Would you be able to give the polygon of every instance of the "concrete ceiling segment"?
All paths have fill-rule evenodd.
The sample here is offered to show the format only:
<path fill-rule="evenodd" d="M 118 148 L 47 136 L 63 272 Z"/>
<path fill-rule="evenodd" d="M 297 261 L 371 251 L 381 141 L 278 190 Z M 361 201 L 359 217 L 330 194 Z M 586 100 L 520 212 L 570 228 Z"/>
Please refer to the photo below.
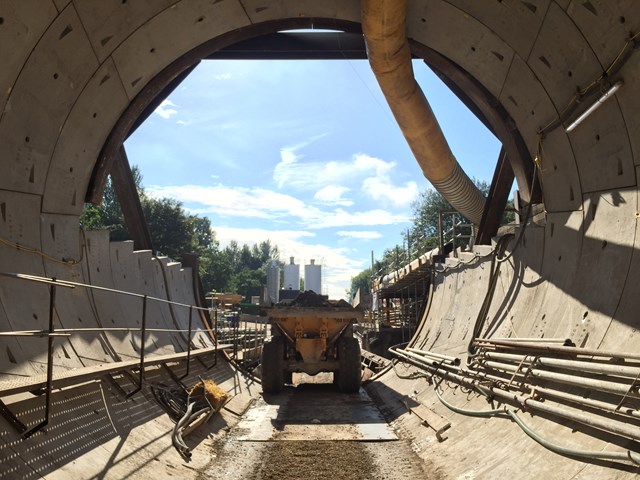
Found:
<path fill-rule="evenodd" d="M 0 187 L 37 193 L 42 191 L 47 160 L 55 144 L 55 152 L 46 186 L 43 212 L 78 214 L 82 206 L 77 194 L 87 185 L 86 170 L 123 105 L 122 87 L 130 100 L 159 72 L 182 54 L 220 35 L 258 23 L 294 18 L 334 18 L 358 23 L 360 15 L 359 2 L 226 1 L 212 2 L 185 0 L 173 3 L 144 1 L 123 3 L 115 1 L 58 3 L 54 6 L 66 6 L 52 24 L 27 61 L 35 40 L 18 40 L 25 66 L 18 79 L 0 127 L 0 138 L 10 147 L 0 154 L 11 173 L 0 180 Z M 602 64 L 613 49 L 597 46 L 608 45 L 608 30 L 603 26 L 617 20 L 616 38 L 624 38 L 623 30 L 635 21 L 630 2 L 591 2 L 597 10 L 605 12 L 594 25 L 586 6 L 557 1 L 497 2 L 482 6 L 466 0 L 409 2 L 409 36 L 441 52 L 470 72 L 490 91 L 499 98 L 516 120 L 531 151 L 535 129 L 542 124 L 537 119 L 527 122 L 525 112 L 543 109 L 539 116 L 554 116 L 547 99 L 549 95 L 557 108 L 563 108 L 577 86 L 593 79 L 602 69 Z M 552 211 L 578 209 L 582 192 L 576 185 L 577 176 L 565 141 L 560 141 L 557 157 L 567 159 L 543 179 L 548 186 L 545 197 Z M 124 86 L 113 85 L 114 91 L 93 92 L 85 82 L 98 82 L 97 64 L 104 60 L 103 68 L 108 69 L 111 57 Z M 532 51 L 527 62 L 536 75 L 529 75 L 531 89 L 518 85 L 524 75 L 512 75 L 511 71 L 521 67 L 520 56 Z M 105 123 L 81 131 L 78 125 L 93 112 Z M 39 15 L 25 15 L 51 20 L 53 5 L 49 1 L 49 10 L 31 7 Z M 91 111 L 91 97 L 100 98 L 95 104 L 113 107 L 109 112 Z M 627 185 L 628 157 L 623 156 L 625 185 L 606 183 L 609 188 Z M 509 104 L 509 96 L 528 105 L 520 109 Z M 623 119 L 629 122 L 638 115 L 629 110 Z M 105 101 L 112 92 L 119 98 L 114 102 Z M 521 96 L 504 95 L 508 87 Z M 596 31 L 587 33 L 581 30 L 593 27 Z M 14 31 L 11 44 L 20 37 Z M 73 51 L 65 45 L 73 41 Z"/>
<path fill-rule="evenodd" d="M 43 191 L 52 149 L 70 110 L 78 95 L 97 67 L 97 61 L 74 9 L 69 5 L 52 23 L 40 40 L 22 69 L 4 109 L 0 125 L 0 141 L 4 146 L 0 153 L 0 162 L 5 166 L 4 173 L 0 178 L 0 188 L 39 194 Z"/>
<path fill-rule="evenodd" d="M 350 0 L 346 1 L 334 0 L 316 1 L 318 0 L 299 0 L 295 1 L 287 0 L 272 0 L 268 1 L 262 0 L 239 0 L 252 24 L 289 18 L 304 17 L 330 19 L 332 18 L 360 23 L 361 17 L 361 6 L 359 0 Z"/>
<path fill-rule="evenodd" d="M 636 182 L 634 165 L 628 136 L 624 121 L 618 104 L 614 99 L 606 102 L 573 130 L 568 134 L 576 156 L 583 192 L 592 192 L 633 186 Z"/>
<path fill-rule="evenodd" d="M 4 0 L 0 6 L 0 57 L 2 61 L 2 69 L 0 69 L 0 119 L 2 118 L 4 107 L 15 82 L 27 59 L 40 38 L 57 14 L 54 4 L 45 0 Z"/>
<path fill-rule="evenodd" d="M 527 1 L 517 0 L 505 0 L 497 2 L 479 2 L 475 0 L 448 0 L 448 2 L 481 22 L 512 47 L 520 57 L 527 58 L 532 48 L 549 6 L 550 0 L 531 0 Z"/>
<path fill-rule="evenodd" d="M 73 106 L 59 134 L 47 175 L 42 206 L 43 212 L 51 212 L 78 215 L 82 212 L 87 185 L 97 157 L 112 128 L 128 104 L 128 100 L 112 59 L 108 58 L 98 69 L 90 80 Z"/>
<path fill-rule="evenodd" d="M 147 21 L 128 37 L 112 54 L 122 81 L 129 98 L 133 99 L 140 90 L 166 66 L 192 49 L 211 39 L 228 32 L 246 26 L 249 22 L 240 4 L 233 0 L 214 2 L 206 0 L 184 0 L 173 5 Z"/>
<path fill-rule="evenodd" d="M 501 94 L 500 100 L 522 133 L 532 158 L 538 157 L 538 137 L 536 132 L 557 117 L 557 111 L 534 74 L 522 58 L 515 55 Z M 545 207 L 549 211 L 564 211 L 575 210 L 581 207 L 581 194 L 580 179 L 570 143 L 564 131 L 557 129 L 549 134 L 545 140 L 543 153 L 539 166 L 538 180 L 542 185 Z"/>
<path fill-rule="evenodd" d="M 495 97 L 499 97 L 514 53 L 513 49 L 487 27 L 461 10 L 444 1 L 437 0 L 428 2 L 412 2 L 409 6 L 407 21 L 408 37 L 426 45 L 451 59 L 479 80 Z M 428 100 L 430 92 L 425 92 Z"/>
<path fill-rule="evenodd" d="M 587 41 L 568 15 L 554 3 L 551 3 L 546 17 L 527 62 L 543 86 L 559 112 L 563 111 L 566 106 L 573 96 L 578 88 L 585 87 L 601 74 L 603 68 Z"/>
<path fill-rule="evenodd" d="M 58 11 L 62 11 L 72 0 L 54 0 L 54 2 Z"/>
<path fill-rule="evenodd" d="M 640 17 L 637 13 L 639 7 L 637 1 L 631 0 L 622 0 L 618 2 L 614 2 L 603 0 L 592 0 L 587 2 L 581 1 L 572 1 L 568 8 L 567 12 L 589 42 L 602 64 L 607 67 L 611 64 L 631 37 L 640 31 Z M 625 85 L 616 95 L 619 106 L 622 111 L 632 148 L 635 165 L 640 164 L 640 121 L 637 114 L 640 108 L 640 97 L 636 94 L 640 89 L 640 59 L 634 53 L 620 73 Z M 633 51 L 633 45 L 629 45 L 627 52 Z M 614 74 L 612 82 L 619 78 Z"/>
<path fill-rule="evenodd" d="M 121 43 L 147 21 L 168 8 L 177 1 L 173 0 L 135 0 L 131 1 L 113 0 L 103 0 L 99 1 L 79 1 L 74 3 L 93 48 L 100 62 L 104 61 Z"/>
<path fill-rule="evenodd" d="M 621 0 L 614 2 L 610 0 L 572 0 L 567 9 L 567 13 L 578 27 L 603 65 L 607 65 L 618 53 L 620 49 L 633 33 L 640 31 L 640 18 L 637 14 L 639 6 L 637 0 Z"/>

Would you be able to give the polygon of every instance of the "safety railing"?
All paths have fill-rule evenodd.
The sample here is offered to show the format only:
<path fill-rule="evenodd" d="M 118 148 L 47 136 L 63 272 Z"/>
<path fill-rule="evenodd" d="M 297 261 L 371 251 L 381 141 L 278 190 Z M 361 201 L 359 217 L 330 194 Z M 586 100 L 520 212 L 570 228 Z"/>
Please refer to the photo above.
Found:
<path fill-rule="evenodd" d="M 239 366 L 247 371 L 251 371 L 260 364 L 261 351 L 268 332 L 268 326 L 267 317 L 255 317 L 251 320 L 239 314 L 235 315 L 231 318 L 219 319 L 219 311 L 213 310 L 213 313 L 218 320 L 218 336 L 219 340 L 232 346 L 227 352 L 230 358 Z"/>
<path fill-rule="evenodd" d="M 145 370 L 145 340 L 148 332 L 180 333 L 187 333 L 186 373 L 177 380 L 185 378 L 190 374 L 190 362 L 192 354 L 193 316 L 194 311 L 209 311 L 209 309 L 157 297 L 99 286 L 46 277 L 18 273 L 0 272 L 0 276 L 26 281 L 49 285 L 49 297 L 48 330 L 0 331 L 0 337 L 44 337 L 48 338 L 47 353 L 46 384 L 44 388 L 45 398 L 45 406 L 44 419 L 29 430 L 13 415 L 4 403 L 0 400 L 0 413 L 27 438 L 48 425 L 51 411 L 51 394 L 54 377 L 53 372 L 54 338 L 59 337 L 68 337 L 75 333 L 95 332 L 99 333 L 116 332 L 139 332 L 141 337 L 140 344 L 138 384 L 135 389 L 127 394 L 125 398 L 129 398 L 143 389 Z M 130 327 L 56 328 L 55 323 L 56 301 L 56 292 L 59 287 L 72 289 L 82 288 L 142 299 L 141 325 L 137 328 Z M 189 309 L 188 329 L 147 328 L 147 305 L 151 301 Z M 218 339 L 216 334 L 218 326 L 216 315 L 212 333 L 209 325 L 205 325 L 213 340 L 214 363 L 209 366 L 202 364 L 208 371 L 217 364 Z"/>
<path fill-rule="evenodd" d="M 444 252 L 446 244 L 451 243 L 453 255 L 457 257 L 457 247 L 471 247 L 475 236 L 475 229 L 473 224 L 464 222 L 457 217 L 464 219 L 456 210 L 440 210 L 438 219 L 439 225 L 438 229 L 439 233 L 439 252 Z M 452 216 L 452 226 L 448 230 L 444 230 L 445 216 Z"/>

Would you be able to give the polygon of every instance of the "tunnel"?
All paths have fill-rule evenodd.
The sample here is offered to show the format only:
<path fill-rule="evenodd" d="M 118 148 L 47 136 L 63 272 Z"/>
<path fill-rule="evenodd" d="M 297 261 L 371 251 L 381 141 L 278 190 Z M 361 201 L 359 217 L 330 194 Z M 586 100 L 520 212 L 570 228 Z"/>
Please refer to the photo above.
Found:
<path fill-rule="evenodd" d="M 413 57 L 424 60 L 502 142 L 503 150 L 491 190 L 506 190 L 515 178 L 526 213 L 514 230 L 497 235 L 496 213 L 500 207 L 490 194 L 480 228 L 484 236 L 472 251 L 447 259 L 420 258 L 394 274 L 398 281 L 411 274 L 430 275 L 429 303 L 409 344 L 397 350 L 396 361 L 363 386 L 386 421 L 414 452 L 377 459 L 390 471 L 416 461 L 414 473 L 429 467 L 433 478 L 635 478 L 640 472 L 640 295 L 640 255 L 636 252 L 639 211 L 637 165 L 640 161 L 640 12 L 634 0 L 409 0 L 407 7 L 407 37 Z M 123 141 L 202 59 L 239 55 L 241 44 L 269 50 L 275 33 L 295 29 L 326 29 L 361 38 L 361 2 L 356 0 L 0 0 L 0 332 L 0 478 L 223 478 L 204 436 L 189 466 L 172 450 L 168 436 L 173 426 L 145 386 L 151 381 L 167 385 L 210 376 L 233 396 L 222 423 L 244 422 L 261 395 L 260 382 L 245 375 L 220 350 L 198 281 L 196 261 L 179 264 L 146 248 L 143 232 L 131 242 L 109 242 L 108 232 L 83 232 L 78 222 L 85 202 L 99 202 L 107 175 L 123 167 Z"/>

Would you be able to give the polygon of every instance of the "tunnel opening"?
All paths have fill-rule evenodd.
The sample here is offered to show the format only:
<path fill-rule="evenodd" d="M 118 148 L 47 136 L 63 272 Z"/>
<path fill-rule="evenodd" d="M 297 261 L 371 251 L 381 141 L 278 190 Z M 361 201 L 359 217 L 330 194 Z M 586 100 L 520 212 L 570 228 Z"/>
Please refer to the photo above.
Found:
<path fill-rule="evenodd" d="M 535 152 L 538 129 L 558 118 L 569 100 L 592 83 L 605 94 L 624 76 L 624 86 L 570 133 L 561 127 L 545 133 L 540 168 L 545 210 L 539 213 L 540 222 L 522 234 L 517 250 L 495 275 L 487 260 L 456 267 L 450 259 L 436 281 L 433 306 L 410 350 L 401 349 L 407 361 L 397 367 L 401 376 L 389 374 L 375 384 L 385 415 L 413 433 L 414 445 L 451 475 L 482 478 L 522 471 L 566 479 L 582 475 L 634 478 L 633 452 L 638 452 L 636 433 L 637 379 L 618 380 L 638 366 L 633 354 L 637 348 L 637 173 L 637 55 L 632 55 L 637 38 L 637 12 L 625 2 L 552 2 L 497 2 L 480 6 L 467 2 L 413 2 L 410 30 L 414 38 L 453 59 L 479 79 L 510 116 L 504 128 L 521 132 L 529 152 Z M 198 32 L 185 49 L 177 34 L 175 50 L 158 41 L 174 24 L 196 33 L 199 25 L 220 26 L 216 33 L 297 15 L 348 18 L 356 26 L 359 12 L 355 2 L 264 6 L 232 1 L 198 5 L 203 11 L 189 12 L 184 2 L 121 15 L 133 2 L 88 8 L 88 3 L 58 0 L 30 8 L 30 4 L 13 2 L 1 15 L 0 35 L 10 34 L 11 53 L 0 48 L 7 67 L 0 73 L 7 86 L 0 93 L 4 172 L 2 183 L 2 236 L 11 242 L 1 258 L 8 268 L 52 277 L 70 272 L 35 251 L 63 261 L 81 258 L 76 247 L 77 214 L 94 159 L 115 121 L 133 100 L 141 113 L 150 103 L 137 97 L 150 78 L 173 59 L 139 62 L 166 50 L 181 53 L 206 39 Z M 56 397 L 71 408 L 55 420 L 57 425 L 75 425 L 99 442 L 81 445 L 61 428 L 51 432 L 50 441 L 64 439 L 72 451 L 52 461 L 46 442 L 25 445 L 8 427 L 3 430 L 3 467 L 8 475 L 26 471 L 46 476 L 107 442 L 107 453 L 91 463 L 134 475 L 118 454 L 128 455 L 126 419 L 139 418 L 130 425 L 162 425 L 155 413 L 114 399 L 94 384 L 95 389 L 61 390 Z M 469 383 L 434 391 L 422 373 L 434 370 L 433 360 L 417 359 L 417 371 L 408 359 L 429 352 L 456 360 L 469 341 L 471 320 L 481 309 L 491 279 L 497 291 L 484 325 L 493 337 L 482 344 L 484 364 L 504 383 L 487 399 L 520 405 L 524 426 L 590 454 L 583 463 L 575 461 L 576 449 L 545 451 L 520 431 L 516 420 L 483 420 L 454 416 L 444 442 L 425 431 L 420 405 L 448 417 L 438 394 L 449 404 L 487 413 L 481 397 L 470 399 Z M 10 327 L 39 328 L 47 317 L 46 288 L 16 287 L 2 279 L 2 322 Z M 88 324 L 99 314 L 103 322 L 114 322 L 115 312 L 77 294 L 59 304 L 62 318 Z M 31 375 L 43 351 L 13 339 L 6 350 L 9 363 L 19 366 L 21 376 Z M 547 355 L 531 360 L 529 346 L 496 343 L 515 338 L 570 339 L 576 346 L 545 348 Z M 104 343 L 93 352 L 65 342 L 55 359 L 64 369 L 75 368 L 76 349 L 87 361 L 110 349 Z M 92 277 L 135 281 L 136 271 L 111 270 L 109 260 L 96 254 L 90 260 Z M 89 418 L 88 399 L 116 413 L 114 422 L 97 407 L 104 437 L 81 419 Z M 596 389 L 617 366 L 615 383 L 628 386 L 627 394 Z M 131 255 L 121 244 L 108 253 L 133 265 L 146 265 L 141 255 Z M 91 97 L 102 91 L 97 84 L 109 86 L 109 107 L 96 111 Z M 29 400 L 18 416 L 33 421 L 41 403 Z M 132 115 L 113 147 L 118 150 L 138 115 Z M 90 237 L 84 251 L 107 249 L 98 237 Z M 167 278 L 155 277 L 159 285 L 175 287 L 176 267 Z M 560 377 L 549 373 L 582 381 L 556 388 Z M 586 427 L 582 421 L 595 415 L 605 421 Z M 206 8 L 226 9 L 213 22 Z M 75 277 L 86 278 L 85 266 L 72 270 Z M 572 420 L 556 415 L 574 409 Z M 584 370 L 584 364 L 601 369 L 599 373 Z M 616 78 L 599 81 L 603 72 Z M 448 34 L 456 42 L 443 43 Z M 577 354 L 577 359 L 556 358 Z M 157 82 L 159 92 L 167 83 Z"/>

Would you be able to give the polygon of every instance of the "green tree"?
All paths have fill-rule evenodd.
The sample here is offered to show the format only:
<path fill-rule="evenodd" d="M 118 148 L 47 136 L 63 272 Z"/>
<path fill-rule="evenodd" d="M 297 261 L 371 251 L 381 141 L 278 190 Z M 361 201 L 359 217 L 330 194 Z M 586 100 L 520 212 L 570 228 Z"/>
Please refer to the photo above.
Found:
<path fill-rule="evenodd" d="M 412 258 L 438 246 L 439 242 L 439 222 L 440 212 L 455 212 L 450 204 L 440 193 L 433 189 L 425 189 L 413 205 L 413 212 L 412 225 L 404 235 L 405 242 Z M 454 224 L 471 225 L 470 221 L 458 213 L 444 213 L 442 217 L 442 229 L 451 235 Z M 485 181 L 473 179 L 475 184 L 486 198 L 490 185 Z M 461 227 L 457 233 L 468 236 L 471 232 L 470 227 Z M 456 242 L 456 246 L 465 246 L 470 242 L 467 238 Z"/>
<path fill-rule="evenodd" d="M 350 288 L 347 292 L 347 297 L 352 301 L 359 288 L 362 293 L 367 293 L 371 292 L 372 283 L 371 282 L 372 273 L 371 268 L 367 268 L 354 277 L 351 277 L 351 283 Z"/>
<path fill-rule="evenodd" d="M 147 195 L 142 186 L 142 177 L 137 166 L 133 166 L 132 171 L 144 215 L 148 225 L 153 246 L 156 251 L 180 261 L 183 253 L 195 253 L 199 258 L 199 272 L 206 292 L 212 289 L 219 291 L 239 293 L 248 298 L 253 295 L 260 295 L 266 282 L 267 265 L 273 260 L 279 261 L 279 252 L 277 247 L 268 240 L 257 244 L 240 246 L 233 240 L 225 249 L 220 249 L 209 219 L 187 214 L 181 202 L 168 198 L 157 198 Z M 110 176 L 106 183 L 101 206 L 86 205 L 80 219 L 81 227 L 87 230 L 109 229 L 111 241 L 120 241 L 130 238 Z"/>

